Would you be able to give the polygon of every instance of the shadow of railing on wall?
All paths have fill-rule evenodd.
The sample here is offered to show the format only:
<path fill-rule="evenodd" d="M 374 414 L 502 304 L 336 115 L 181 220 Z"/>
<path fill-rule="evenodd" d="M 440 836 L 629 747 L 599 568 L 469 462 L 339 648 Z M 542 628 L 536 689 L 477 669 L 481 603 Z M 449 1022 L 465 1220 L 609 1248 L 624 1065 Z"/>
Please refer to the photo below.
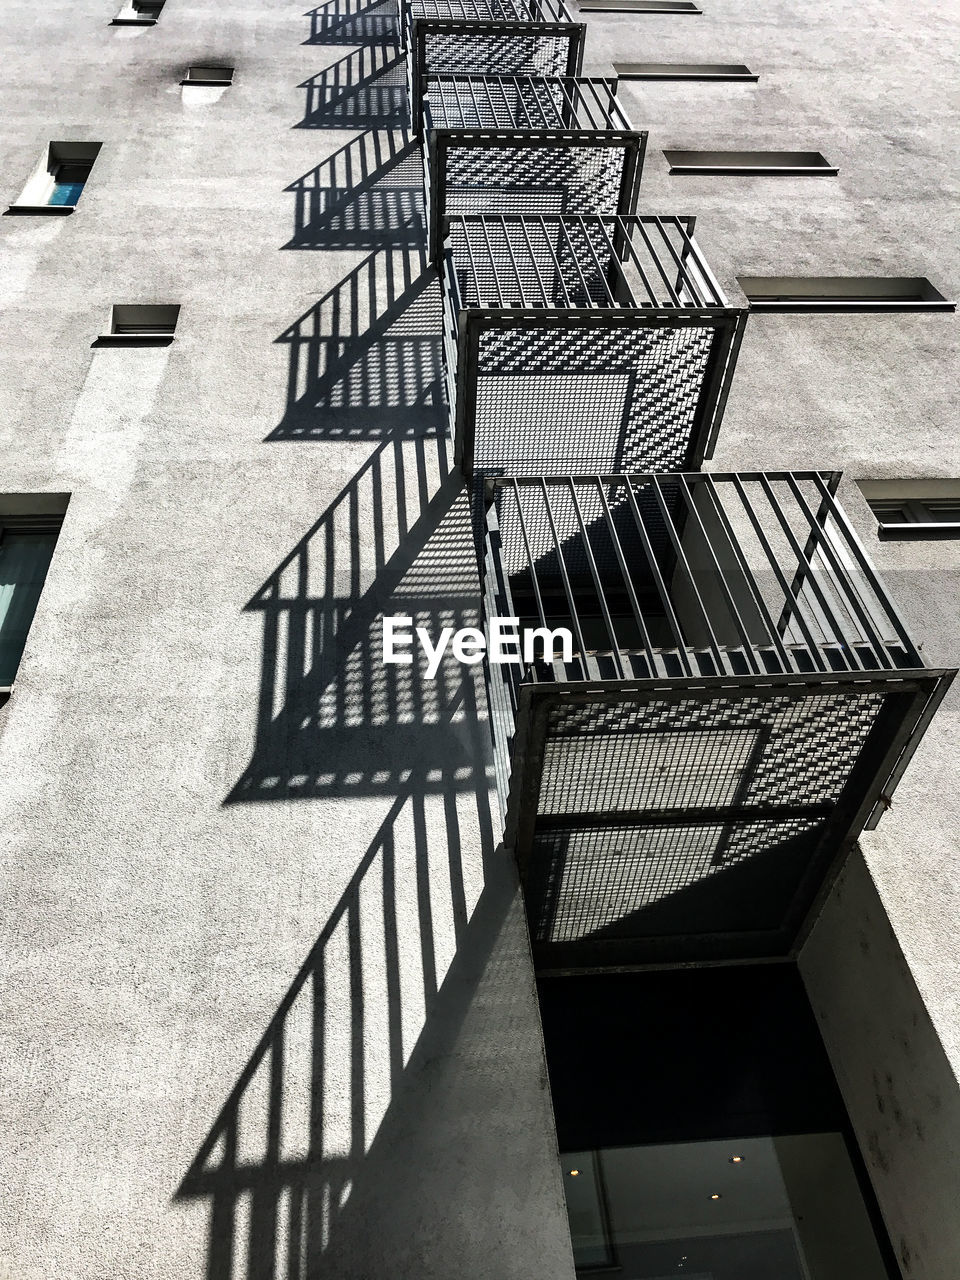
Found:
<path fill-rule="evenodd" d="M 423 244 L 425 236 L 423 169 L 420 145 L 406 130 L 380 130 L 368 130 L 285 188 L 296 196 L 294 234 L 284 249 L 374 248 L 388 245 L 398 249 Z"/>
<path fill-rule="evenodd" d="M 369 45 L 360 47 L 300 84 L 306 95 L 304 116 L 295 128 L 327 128 L 334 129 L 403 127 L 409 120 L 408 99 L 403 58 L 394 45 Z"/>
<path fill-rule="evenodd" d="M 381 0 L 372 4 L 358 4 L 353 0 L 329 0 L 304 15 L 310 18 L 311 34 L 303 43 L 309 45 L 338 45 L 387 44 L 396 41 L 398 29 L 398 6 L 395 0 Z"/>
<path fill-rule="evenodd" d="M 276 339 L 290 348 L 284 416 L 266 440 L 368 440 L 405 439 L 446 434 L 439 283 L 426 261 L 425 251 L 421 248 L 371 254 Z"/>

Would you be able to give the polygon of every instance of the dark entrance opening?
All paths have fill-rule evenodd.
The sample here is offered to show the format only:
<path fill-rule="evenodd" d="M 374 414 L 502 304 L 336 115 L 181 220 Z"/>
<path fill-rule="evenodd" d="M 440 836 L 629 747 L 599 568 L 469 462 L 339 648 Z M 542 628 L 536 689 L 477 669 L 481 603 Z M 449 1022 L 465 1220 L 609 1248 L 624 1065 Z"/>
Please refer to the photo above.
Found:
<path fill-rule="evenodd" d="M 899 1276 L 833 1074 L 797 970 L 790 964 L 763 965 L 540 979 L 539 992 L 567 1204 L 578 1274 L 607 1273 L 627 1280 L 887 1280 Z"/>

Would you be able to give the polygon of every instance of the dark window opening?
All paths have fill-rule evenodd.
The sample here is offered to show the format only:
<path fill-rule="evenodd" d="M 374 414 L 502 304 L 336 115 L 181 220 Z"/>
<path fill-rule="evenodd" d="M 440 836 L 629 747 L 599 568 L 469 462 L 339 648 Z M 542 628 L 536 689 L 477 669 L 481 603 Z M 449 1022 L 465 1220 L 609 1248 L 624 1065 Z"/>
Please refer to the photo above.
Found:
<path fill-rule="evenodd" d="M 561 1167 L 578 1275 L 614 1268 L 627 1280 L 663 1280 L 670 1276 L 722 1280 L 888 1280 L 897 1273 L 847 1117 L 799 977 L 792 964 L 540 979 L 539 987 L 546 1048 L 561 1154 Z"/>
<path fill-rule="evenodd" d="M 693 0 L 578 0 L 579 11 L 612 12 L 699 14 L 703 12 Z"/>
<path fill-rule="evenodd" d="M 949 300 L 924 277 L 771 277 L 738 276 L 738 282 L 750 302 L 752 310 L 789 311 L 867 311 L 956 310 L 956 303 Z"/>
<path fill-rule="evenodd" d="M 753 73 L 745 64 L 708 64 L 654 63 L 614 63 L 614 70 L 621 79 L 664 80 L 735 80 L 757 82 L 760 75 Z"/>
<path fill-rule="evenodd" d="M 699 173 L 717 175 L 732 174 L 762 176 L 768 175 L 787 176 L 834 176 L 839 172 L 819 151 L 706 151 L 665 149 L 663 153 L 669 164 L 671 174 L 688 174 Z"/>
<path fill-rule="evenodd" d="M 13 683 L 37 607 L 62 522 L 62 516 L 0 516 L 0 690 L 7 692 Z"/>
<path fill-rule="evenodd" d="M 174 333 L 179 315 L 179 305 L 118 305 L 113 306 L 112 328 L 111 332 L 116 335 L 157 334 L 162 335 Z"/>
<path fill-rule="evenodd" d="M 199 65 L 188 67 L 185 78 L 180 82 L 185 85 L 189 84 L 223 86 L 232 84 L 234 72 L 234 67 Z"/>

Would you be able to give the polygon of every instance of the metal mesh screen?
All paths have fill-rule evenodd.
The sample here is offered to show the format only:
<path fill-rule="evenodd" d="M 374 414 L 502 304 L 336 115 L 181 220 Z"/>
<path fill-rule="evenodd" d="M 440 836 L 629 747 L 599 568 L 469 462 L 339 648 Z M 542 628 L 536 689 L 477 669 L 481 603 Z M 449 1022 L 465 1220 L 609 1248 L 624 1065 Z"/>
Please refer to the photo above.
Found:
<path fill-rule="evenodd" d="M 835 804 L 886 696 L 878 690 L 859 693 L 825 693 L 796 698 L 773 694 L 744 698 L 685 699 L 667 702 L 561 705 L 550 710 L 537 812 L 546 816 L 633 810 L 743 808 L 775 806 L 813 807 Z"/>
<path fill-rule="evenodd" d="M 674 471 L 689 467 L 698 408 L 718 329 L 709 324 L 678 327 L 603 327 L 484 330 L 480 335 L 475 400 L 473 467 L 487 474 L 643 470 Z"/>
<path fill-rule="evenodd" d="M 821 822 L 798 819 L 792 821 L 639 827 L 569 828 L 537 834 L 534 843 L 534 869 L 527 887 L 527 906 L 534 942 L 557 944 L 604 938 L 635 938 L 779 930 L 825 825 Z M 724 883 L 735 869 L 740 875 L 739 891 L 726 893 Z M 771 868 L 761 865 L 771 859 L 780 865 Z"/>
<path fill-rule="evenodd" d="M 436 180 L 443 183 L 445 211 L 449 215 L 491 212 L 513 212 L 555 214 L 600 212 L 618 214 L 627 152 L 625 146 L 503 147 L 456 146 L 447 147 L 443 174 L 438 172 Z"/>
<path fill-rule="evenodd" d="M 492 74 L 541 75 L 561 75 L 567 71 L 572 38 L 563 34 L 493 33 L 452 33 L 427 30 L 423 38 L 423 52 L 418 68 L 418 74 L 486 72 Z"/>

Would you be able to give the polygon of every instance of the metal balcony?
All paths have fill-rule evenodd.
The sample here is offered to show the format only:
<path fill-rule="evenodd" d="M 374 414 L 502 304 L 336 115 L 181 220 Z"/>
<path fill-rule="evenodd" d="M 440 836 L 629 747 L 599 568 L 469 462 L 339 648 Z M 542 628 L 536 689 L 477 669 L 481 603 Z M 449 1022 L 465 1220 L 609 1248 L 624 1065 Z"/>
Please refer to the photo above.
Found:
<path fill-rule="evenodd" d="M 444 218 L 449 214 L 517 213 L 530 214 L 631 214 L 635 211 L 647 134 L 633 129 L 616 98 L 616 79 L 474 75 L 426 76 L 422 123 L 425 140 L 425 181 L 431 256 L 439 254 Z"/>
<path fill-rule="evenodd" d="M 466 475 L 688 470 L 710 455 L 725 405 L 747 312 L 728 304 L 693 237 L 693 217 L 504 216 L 450 217 L 443 255 L 445 377 L 457 461 Z"/>
<path fill-rule="evenodd" d="M 575 22 L 563 0 L 403 0 L 401 31 L 406 50 L 411 117 L 419 129 L 421 121 L 424 77 L 431 74 L 481 74 L 535 76 L 578 76 L 582 64 L 585 24 Z"/>
<path fill-rule="evenodd" d="M 519 627 L 567 628 L 572 636 L 571 654 L 486 667 L 498 777 L 506 812 L 506 841 L 517 853 L 537 964 L 555 970 L 668 962 L 712 962 L 790 955 L 809 915 L 853 841 L 880 816 L 955 672 L 927 669 L 835 497 L 839 475 L 814 473 L 692 474 L 501 478 L 487 482 L 484 607 L 487 629 L 499 618 L 519 619 Z"/>

